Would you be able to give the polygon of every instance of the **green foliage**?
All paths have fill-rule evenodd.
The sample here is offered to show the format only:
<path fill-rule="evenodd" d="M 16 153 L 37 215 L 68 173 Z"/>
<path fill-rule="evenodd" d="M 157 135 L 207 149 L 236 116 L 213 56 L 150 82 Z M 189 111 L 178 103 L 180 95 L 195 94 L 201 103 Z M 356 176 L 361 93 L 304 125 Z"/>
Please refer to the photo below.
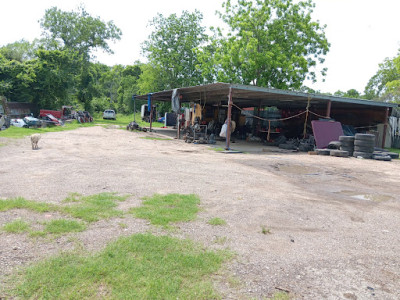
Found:
<path fill-rule="evenodd" d="M 199 50 L 200 67 L 208 81 L 217 81 L 230 82 L 285 89 L 299 89 L 305 79 L 316 80 L 316 75 L 313 70 L 316 65 L 324 62 L 324 56 L 329 50 L 329 44 L 325 36 L 324 29 L 317 21 L 312 20 L 311 15 L 314 5 L 311 0 L 302 1 L 282 0 L 242 0 L 235 4 L 231 1 L 226 1 L 222 6 L 226 9 L 219 15 L 230 29 L 227 35 L 223 35 L 222 29 L 214 30 L 214 36 L 208 45 Z M 326 75 L 324 69 L 321 75 Z"/>
<path fill-rule="evenodd" d="M 109 46 L 108 41 L 112 41 L 119 40 L 122 34 L 121 30 L 111 21 L 106 22 L 97 17 L 91 17 L 82 5 L 77 11 L 66 12 L 54 7 L 47 9 L 44 16 L 40 21 L 40 25 L 45 30 L 46 38 L 55 42 L 53 43 L 63 48 L 77 51 L 86 58 L 89 58 L 91 51 L 96 49 L 100 49 L 111 54 L 113 52 Z"/>
<path fill-rule="evenodd" d="M 339 90 L 334 93 L 334 96 L 344 97 L 351 98 L 357 98 L 359 99 L 363 97 L 358 91 L 354 89 L 351 89 L 346 92 L 341 91 Z"/>
<path fill-rule="evenodd" d="M 30 226 L 29 225 L 28 223 L 20 219 L 18 219 L 4 225 L 2 229 L 7 232 L 10 233 L 23 233 L 29 231 Z"/>
<path fill-rule="evenodd" d="M 171 223 L 189 221 L 193 220 L 195 218 L 198 211 L 198 205 L 200 201 L 198 196 L 193 194 L 186 195 L 176 194 L 160 195 L 156 194 L 151 197 L 145 197 L 141 207 L 133 208 L 130 210 L 136 217 L 150 220 L 151 224 L 156 225 L 160 225 L 166 227 Z"/>
<path fill-rule="evenodd" d="M 400 102 L 400 52 L 397 57 L 391 58 L 386 58 L 383 63 L 379 64 L 379 69 L 375 75 L 371 77 L 365 89 L 365 94 L 367 99 L 396 102 Z"/>
<path fill-rule="evenodd" d="M 23 138 L 23 137 L 31 135 L 35 133 L 60 132 L 59 131 L 73 130 L 79 128 L 86 127 L 95 126 L 95 123 L 85 123 L 81 124 L 75 121 L 74 122 L 69 124 L 65 124 L 64 126 L 57 126 L 41 128 L 21 128 L 12 126 L 6 130 L 2 131 L 0 131 L 0 137 L 11 138 Z"/>
<path fill-rule="evenodd" d="M 152 33 L 143 44 L 143 51 L 146 55 L 150 63 L 144 68 L 141 80 L 141 92 L 145 93 L 185 86 L 189 86 L 196 85 L 203 82 L 201 73 L 196 67 L 198 64 L 197 53 L 193 50 L 200 46 L 206 40 L 205 29 L 201 24 L 203 16 L 198 10 L 192 13 L 184 10 L 180 17 L 175 14 L 165 17 L 160 13 L 149 23 L 154 29 Z"/>
<path fill-rule="evenodd" d="M 23 39 L 22 40 L 9 44 L 0 48 L 0 54 L 4 56 L 6 59 L 11 61 L 14 60 L 19 62 L 23 62 L 34 58 L 34 53 L 36 46 L 36 42 L 31 43 Z"/>
<path fill-rule="evenodd" d="M 216 217 L 211 219 L 208 221 L 208 224 L 215 226 L 217 226 L 226 225 L 226 221 L 220 218 Z"/>
<path fill-rule="evenodd" d="M 45 232 L 53 234 L 59 234 L 71 232 L 80 232 L 86 229 L 86 225 L 82 223 L 78 222 L 74 220 L 60 219 L 56 219 L 58 220 L 53 220 L 45 224 Z"/>
<path fill-rule="evenodd" d="M 16 283 L 16 288 L 13 294 L 22 298 L 59 299 L 92 299 L 102 297 L 110 299 L 214 299 L 218 297 L 208 277 L 218 271 L 227 256 L 225 252 L 216 252 L 206 251 L 190 241 L 164 236 L 158 237 L 151 235 L 138 234 L 130 237 L 121 238 L 107 246 L 107 248 L 95 255 L 82 256 L 75 254 L 63 254 L 45 261 L 25 270 Z"/>

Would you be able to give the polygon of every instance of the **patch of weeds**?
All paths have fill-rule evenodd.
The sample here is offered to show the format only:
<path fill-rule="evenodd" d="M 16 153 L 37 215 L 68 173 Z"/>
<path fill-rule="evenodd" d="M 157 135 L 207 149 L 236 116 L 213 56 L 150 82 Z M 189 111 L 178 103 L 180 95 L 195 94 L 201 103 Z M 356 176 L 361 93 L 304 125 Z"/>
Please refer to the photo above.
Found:
<path fill-rule="evenodd" d="M 141 137 L 141 139 L 152 140 L 173 140 L 170 138 L 166 138 L 152 137 Z"/>
<path fill-rule="evenodd" d="M 26 222 L 20 219 L 18 219 L 4 225 L 2 228 L 5 231 L 9 233 L 24 233 L 29 231 L 30 227 L 30 225 Z"/>
<path fill-rule="evenodd" d="M 239 279 L 235 277 L 231 276 L 228 276 L 227 279 L 228 282 L 230 287 L 235 288 L 237 288 L 241 286 L 241 283 Z"/>
<path fill-rule="evenodd" d="M 62 201 L 65 202 L 79 202 L 81 197 L 82 197 L 82 195 L 78 193 L 74 193 L 76 192 L 72 193 L 68 193 L 70 194 Z"/>
<path fill-rule="evenodd" d="M 271 234 L 271 229 L 269 228 L 264 227 L 266 226 L 261 226 L 261 230 L 262 234 L 266 234 L 264 235 L 268 234 Z"/>
<path fill-rule="evenodd" d="M 30 237 L 43 237 L 47 236 L 48 233 L 44 231 L 31 231 L 29 234 Z"/>
<path fill-rule="evenodd" d="M 0 143 L 0 147 L 5 146 L 7 144 Z"/>
<path fill-rule="evenodd" d="M 200 202 L 199 197 L 193 194 L 186 195 L 178 194 L 172 194 L 164 195 L 156 194 L 151 197 L 145 197 L 141 207 L 130 208 L 130 210 L 136 217 L 149 220 L 154 225 L 160 225 L 166 227 L 171 223 L 180 222 L 185 222 L 194 220 L 198 211 L 198 206 Z"/>
<path fill-rule="evenodd" d="M 220 218 L 216 217 L 211 219 L 208 221 L 208 224 L 215 226 L 219 226 L 226 225 L 226 221 Z"/>
<path fill-rule="evenodd" d="M 124 229 L 128 228 L 128 225 L 124 223 L 118 223 L 118 224 L 120 228 Z"/>
<path fill-rule="evenodd" d="M 80 232 L 85 230 L 86 229 L 86 225 L 80 222 L 78 222 L 74 220 L 60 219 L 56 219 L 58 220 L 53 220 L 45 224 L 45 232 L 53 234 L 59 234 L 73 232 Z"/>
<path fill-rule="evenodd" d="M 5 211 L 13 209 L 26 209 L 41 213 L 46 212 L 52 211 L 56 211 L 58 207 L 55 205 L 50 204 L 42 202 L 27 200 L 21 197 L 16 197 L 18 198 L 6 199 L 0 199 L 0 211 Z"/>
<path fill-rule="evenodd" d="M 63 212 L 67 213 L 73 217 L 89 222 L 95 222 L 101 219 L 105 219 L 113 217 L 119 217 L 123 215 L 123 212 L 115 209 L 117 205 L 116 201 L 122 201 L 126 200 L 129 196 L 118 196 L 113 193 L 103 193 L 95 195 L 84 196 L 77 194 L 71 195 L 64 200 L 66 202 L 70 202 L 72 205 L 60 208 Z"/>
<path fill-rule="evenodd" d="M 223 237 L 215 237 L 214 242 L 215 243 L 220 245 L 224 245 L 228 240 L 229 239 L 225 236 Z"/>
<path fill-rule="evenodd" d="M 218 152 L 219 152 L 225 151 L 225 148 L 219 147 L 211 147 L 206 149 L 211 150 Z"/>
<path fill-rule="evenodd" d="M 230 257 L 225 251 L 206 251 L 200 246 L 188 240 L 182 240 L 166 236 L 155 236 L 148 234 L 138 234 L 128 237 L 123 237 L 110 244 L 102 251 L 94 255 L 63 254 L 35 265 L 21 272 L 12 293 L 16 296 L 25 299 L 95 299 L 101 297 L 112 299 L 212 299 L 219 298 L 209 277 L 220 269 L 223 262 Z"/>
<path fill-rule="evenodd" d="M 273 298 L 269 298 L 267 299 L 274 300 L 290 300 L 291 298 L 289 293 L 282 291 L 281 291 L 274 293 L 275 294 L 271 297 Z"/>

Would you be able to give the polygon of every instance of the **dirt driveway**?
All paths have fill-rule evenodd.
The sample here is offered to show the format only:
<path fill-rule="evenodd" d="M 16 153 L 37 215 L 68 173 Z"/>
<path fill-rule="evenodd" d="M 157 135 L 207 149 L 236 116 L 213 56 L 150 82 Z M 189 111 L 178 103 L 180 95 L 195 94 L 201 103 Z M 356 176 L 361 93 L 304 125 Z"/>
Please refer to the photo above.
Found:
<path fill-rule="evenodd" d="M 400 299 L 400 161 L 385 162 L 355 159 L 271 152 L 238 154 L 225 154 L 209 150 L 209 146 L 188 144 L 175 140 L 152 140 L 140 138 L 151 134 L 129 132 L 122 130 L 93 127 L 72 131 L 44 134 L 37 150 L 32 152 L 29 139 L 7 141 L 7 145 L 0 147 L 0 198 L 8 198 L 20 196 L 33 200 L 57 203 L 73 192 L 86 195 L 108 192 L 133 195 L 119 207 L 124 210 L 141 204 L 141 197 L 159 193 L 194 193 L 200 196 L 202 209 L 196 221 L 179 225 L 179 229 L 171 234 L 195 240 L 211 248 L 229 248 L 238 255 L 227 264 L 223 274 L 215 277 L 215 285 L 225 299 L 261 299 L 272 295 L 281 289 L 289 291 L 295 299 Z M 8 282 L 10 273 L 20 266 L 61 251 L 71 249 L 79 245 L 91 250 L 97 250 L 118 236 L 153 230 L 146 221 L 127 216 L 122 221 L 128 226 L 120 227 L 121 218 L 97 222 L 84 232 L 68 237 L 35 240 L 27 236 L 0 232 L 0 285 Z M 0 226 L 18 217 L 29 219 L 44 218 L 31 212 L 14 210 L 0 213 Z M 217 216 L 228 223 L 224 226 L 210 226 L 206 221 Z M 49 213 L 45 218 L 54 217 Z M 263 226 L 267 234 L 262 233 Z"/>

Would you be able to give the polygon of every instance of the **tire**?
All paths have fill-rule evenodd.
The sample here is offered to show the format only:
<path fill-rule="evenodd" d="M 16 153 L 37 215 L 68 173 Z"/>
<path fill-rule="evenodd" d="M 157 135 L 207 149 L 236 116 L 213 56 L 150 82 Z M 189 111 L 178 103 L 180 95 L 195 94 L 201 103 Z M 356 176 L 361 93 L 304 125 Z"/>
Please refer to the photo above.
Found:
<path fill-rule="evenodd" d="M 352 141 L 341 141 L 341 145 L 344 146 L 350 146 L 354 147 L 354 140 Z"/>
<path fill-rule="evenodd" d="M 363 152 L 357 151 L 356 150 L 353 154 L 353 157 L 357 157 L 355 158 L 361 157 L 367 159 L 371 159 L 372 157 L 372 153 Z"/>
<path fill-rule="evenodd" d="M 384 161 L 390 161 L 393 159 L 388 155 L 374 155 L 371 157 L 375 160 Z"/>
<path fill-rule="evenodd" d="M 318 156 L 319 155 L 330 155 L 330 151 L 332 150 L 326 149 L 317 149 L 315 150 Z"/>
<path fill-rule="evenodd" d="M 363 140 L 355 140 L 354 143 L 355 146 L 368 147 L 372 147 L 370 146 L 374 147 L 375 146 L 375 142 L 371 141 Z"/>
<path fill-rule="evenodd" d="M 347 157 L 349 156 L 349 152 L 348 151 L 336 150 L 331 150 L 330 152 L 330 156 L 343 157 Z"/>
<path fill-rule="evenodd" d="M 374 148 L 372 147 L 367 147 L 355 146 L 354 149 L 354 151 L 363 152 L 367 152 L 372 154 L 374 152 Z"/>
<path fill-rule="evenodd" d="M 359 134 L 359 133 L 355 135 L 355 140 L 362 140 L 371 141 L 375 141 L 375 135 L 371 134 Z"/>
<path fill-rule="evenodd" d="M 340 149 L 341 143 L 342 142 L 336 141 L 332 141 L 327 145 L 329 146 L 326 148 L 331 149 L 337 150 Z"/>
<path fill-rule="evenodd" d="M 339 136 L 339 141 L 343 143 L 343 142 L 354 143 L 355 137 L 356 136 Z"/>
<path fill-rule="evenodd" d="M 292 144 L 279 144 L 279 148 L 287 150 L 295 150 L 298 148 Z"/>

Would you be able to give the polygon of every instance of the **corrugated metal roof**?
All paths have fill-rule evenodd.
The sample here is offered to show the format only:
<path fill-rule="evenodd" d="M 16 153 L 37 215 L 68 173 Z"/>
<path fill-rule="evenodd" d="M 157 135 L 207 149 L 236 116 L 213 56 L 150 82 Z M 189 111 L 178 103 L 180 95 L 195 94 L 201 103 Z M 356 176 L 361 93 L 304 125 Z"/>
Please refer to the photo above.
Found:
<path fill-rule="evenodd" d="M 373 101 L 367 100 L 307 93 L 252 86 L 246 85 L 222 83 L 211 84 L 179 88 L 178 90 L 183 97 L 182 102 L 200 102 L 210 104 L 227 104 L 229 89 L 232 88 L 233 102 L 240 107 L 263 106 L 292 107 L 292 108 L 301 107 L 305 107 L 308 101 L 314 106 L 325 107 L 329 101 L 336 103 L 336 106 L 341 106 L 345 107 L 354 106 L 360 106 L 390 107 L 388 108 L 398 107 L 398 104 Z M 172 90 L 168 90 L 152 93 L 152 99 L 155 101 L 171 101 Z M 141 95 L 136 98 L 146 100 L 148 95 Z"/>

